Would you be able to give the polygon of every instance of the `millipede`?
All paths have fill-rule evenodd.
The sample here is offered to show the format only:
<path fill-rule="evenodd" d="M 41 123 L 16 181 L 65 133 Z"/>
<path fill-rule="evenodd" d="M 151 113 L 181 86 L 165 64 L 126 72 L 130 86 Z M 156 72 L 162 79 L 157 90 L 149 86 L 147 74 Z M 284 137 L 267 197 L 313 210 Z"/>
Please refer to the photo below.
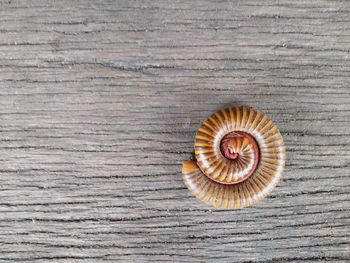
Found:
<path fill-rule="evenodd" d="M 231 107 L 218 110 L 202 123 L 195 136 L 194 149 L 195 160 L 186 160 L 182 166 L 182 175 L 184 182 L 192 194 L 206 203 L 215 206 L 216 208 L 235 209 L 251 206 L 256 203 L 271 192 L 281 178 L 285 163 L 285 149 L 282 136 L 276 125 L 265 114 L 248 107 Z"/>

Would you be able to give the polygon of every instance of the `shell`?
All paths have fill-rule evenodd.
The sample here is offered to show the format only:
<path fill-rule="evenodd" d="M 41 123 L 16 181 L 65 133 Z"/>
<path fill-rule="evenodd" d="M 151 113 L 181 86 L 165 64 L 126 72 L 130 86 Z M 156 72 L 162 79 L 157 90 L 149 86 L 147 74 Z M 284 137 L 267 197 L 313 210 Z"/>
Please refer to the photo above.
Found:
<path fill-rule="evenodd" d="M 276 125 L 262 113 L 251 108 L 243 107 L 221 109 L 216 112 L 203 122 L 196 134 L 194 150 L 196 161 L 189 160 L 184 162 L 182 169 L 183 180 L 193 195 L 205 202 L 219 208 L 241 208 L 252 205 L 271 192 L 281 177 L 285 161 L 285 150 L 282 137 Z"/>

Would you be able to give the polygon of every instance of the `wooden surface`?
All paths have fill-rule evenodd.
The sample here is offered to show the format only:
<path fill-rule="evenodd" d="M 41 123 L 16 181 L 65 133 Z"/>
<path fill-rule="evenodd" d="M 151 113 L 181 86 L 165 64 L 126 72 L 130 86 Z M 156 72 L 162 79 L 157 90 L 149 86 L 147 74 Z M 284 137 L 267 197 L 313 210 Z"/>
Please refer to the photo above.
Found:
<path fill-rule="evenodd" d="M 348 262 L 350 253 L 350 196 L 349 150 L 350 142 L 350 3 L 346 1 L 170 1 L 1 1 L 0 8 L 0 150 L 1 155 L 0 194 L 0 261 L 35 262 L 161 262 L 316 262 L 321 261 Z M 192 156 L 194 133 L 208 115 L 226 105 L 247 105 L 262 111 L 275 121 L 282 131 L 287 149 L 287 164 L 283 179 L 271 196 L 252 208 L 232 211 L 216 210 L 201 203 L 191 196 L 180 176 L 181 163 Z"/>

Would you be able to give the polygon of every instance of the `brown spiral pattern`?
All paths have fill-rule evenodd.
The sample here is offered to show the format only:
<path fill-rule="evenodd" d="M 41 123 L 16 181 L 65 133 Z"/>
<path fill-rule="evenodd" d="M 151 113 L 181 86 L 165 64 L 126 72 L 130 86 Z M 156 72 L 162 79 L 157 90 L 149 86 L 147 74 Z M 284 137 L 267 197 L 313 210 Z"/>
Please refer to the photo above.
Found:
<path fill-rule="evenodd" d="M 230 132 L 224 136 L 220 143 L 220 150 L 223 157 L 227 159 L 227 163 L 232 166 L 232 169 L 228 169 L 225 173 L 225 171 L 221 172 L 221 177 L 212 177 L 211 179 L 217 182 L 225 184 L 233 184 L 242 181 L 251 175 L 254 171 L 259 161 L 259 149 L 257 144 L 254 138 L 245 132 L 238 131 L 236 132 Z M 209 178 L 213 174 L 208 174 Z M 206 167 L 207 171 L 210 167 Z"/>
<path fill-rule="evenodd" d="M 195 138 L 195 153 L 196 161 L 187 161 L 183 163 L 182 171 L 184 182 L 193 194 L 205 202 L 221 208 L 242 208 L 253 204 L 271 191 L 279 180 L 284 166 L 285 155 L 282 136 L 275 124 L 262 113 L 246 107 L 225 108 L 210 116 L 197 131 Z"/>

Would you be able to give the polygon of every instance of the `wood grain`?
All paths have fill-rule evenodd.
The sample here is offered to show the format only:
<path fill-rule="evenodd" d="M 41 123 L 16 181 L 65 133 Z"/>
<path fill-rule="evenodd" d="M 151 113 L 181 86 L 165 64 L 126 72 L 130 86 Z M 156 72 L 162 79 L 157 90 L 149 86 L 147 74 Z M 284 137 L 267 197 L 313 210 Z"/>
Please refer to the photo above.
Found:
<path fill-rule="evenodd" d="M 348 262 L 350 251 L 350 196 L 349 150 L 350 142 L 350 3 L 346 1 L 257 1 L 0 1 L 0 151 L 1 155 L 0 182 L 0 262 L 102 262 L 314 262 L 319 261 Z M 192 197 L 180 177 L 181 162 L 191 157 L 195 132 L 210 113 L 230 105 L 252 106 L 268 115 L 279 126 L 285 141 L 287 152 L 286 171 L 283 178 L 271 196 L 252 208 L 234 211 L 214 210 Z"/>

